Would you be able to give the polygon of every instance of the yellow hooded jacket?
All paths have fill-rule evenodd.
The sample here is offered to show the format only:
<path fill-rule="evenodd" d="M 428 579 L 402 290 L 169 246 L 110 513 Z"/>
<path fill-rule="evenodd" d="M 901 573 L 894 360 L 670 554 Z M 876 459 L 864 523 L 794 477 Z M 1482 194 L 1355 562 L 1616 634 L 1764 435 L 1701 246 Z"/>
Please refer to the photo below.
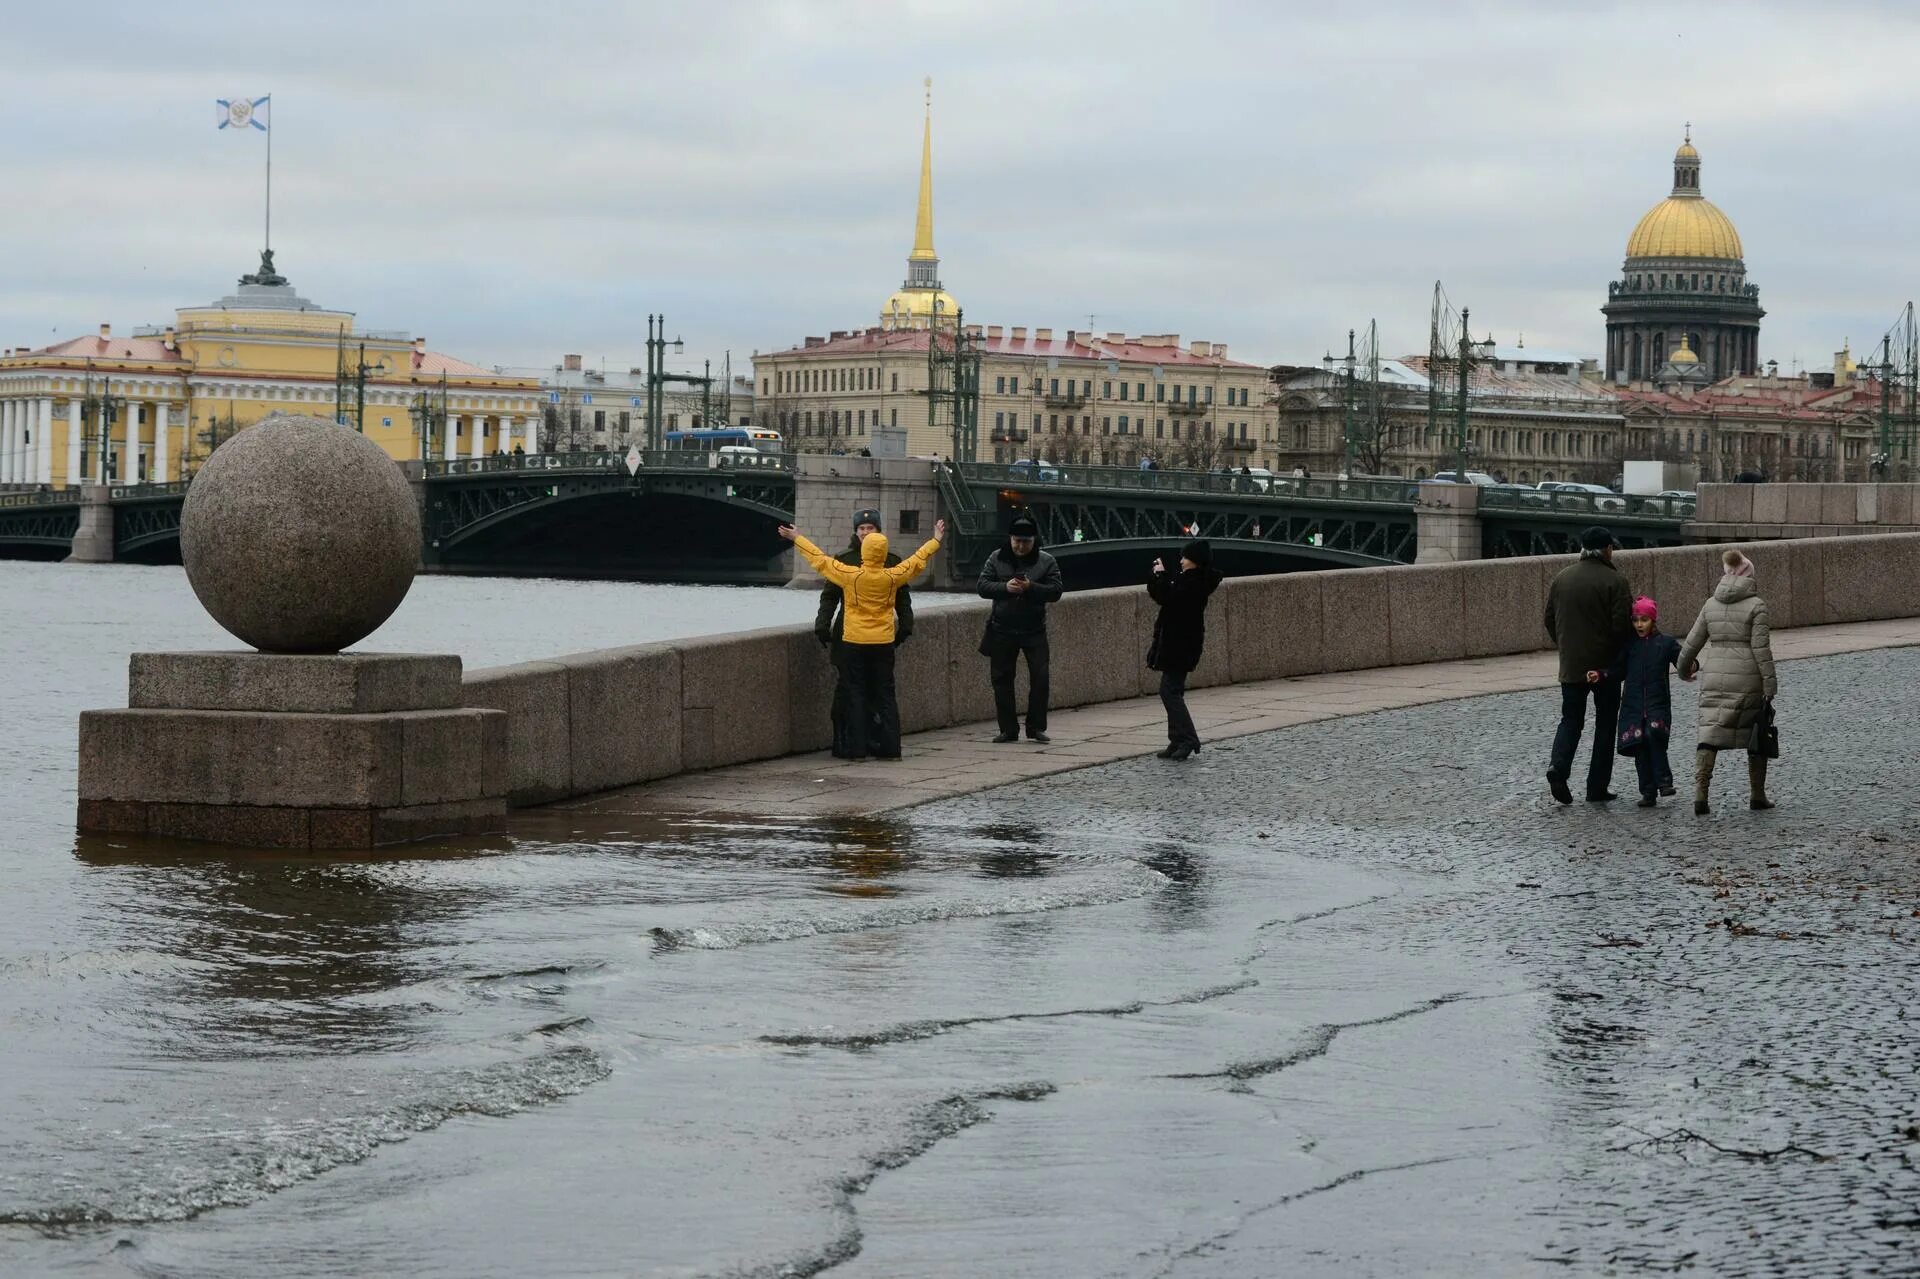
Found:
<path fill-rule="evenodd" d="M 895 637 L 894 601 L 897 590 L 921 574 L 940 547 L 939 540 L 929 540 L 912 555 L 891 568 L 884 566 L 889 547 L 886 535 L 875 532 L 861 541 L 861 566 L 844 564 L 826 553 L 804 536 L 795 536 L 794 545 L 816 572 L 842 590 L 844 602 L 843 643 L 868 645 L 891 644 Z"/>

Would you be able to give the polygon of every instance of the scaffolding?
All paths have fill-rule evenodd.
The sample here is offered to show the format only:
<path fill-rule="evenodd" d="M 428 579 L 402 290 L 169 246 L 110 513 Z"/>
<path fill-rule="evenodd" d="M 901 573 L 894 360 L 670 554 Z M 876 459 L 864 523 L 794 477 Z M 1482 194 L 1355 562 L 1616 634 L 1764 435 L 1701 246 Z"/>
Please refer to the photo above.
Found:
<path fill-rule="evenodd" d="M 1428 357 L 1427 428 L 1429 441 L 1443 437 L 1445 413 L 1452 412 L 1457 473 L 1463 481 L 1469 468 L 1472 445 L 1468 423 L 1469 380 L 1474 359 L 1473 345 L 1468 330 L 1468 310 L 1455 311 L 1440 281 L 1435 281 L 1430 320 L 1430 337 Z"/>

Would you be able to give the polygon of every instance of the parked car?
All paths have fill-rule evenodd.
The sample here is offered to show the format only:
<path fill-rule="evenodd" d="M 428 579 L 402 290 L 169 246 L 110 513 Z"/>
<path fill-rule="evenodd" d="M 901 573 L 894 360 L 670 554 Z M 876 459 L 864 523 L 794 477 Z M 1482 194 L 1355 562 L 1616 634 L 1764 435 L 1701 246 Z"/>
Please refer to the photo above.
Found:
<path fill-rule="evenodd" d="M 1497 483 L 1490 486 L 1484 486 L 1488 495 L 1499 494 L 1520 505 L 1544 507 L 1550 505 L 1551 499 L 1549 495 L 1530 485 L 1511 483 Z"/>
<path fill-rule="evenodd" d="M 1573 495 L 1584 495 L 1590 497 L 1593 509 L 1597 511 L 1624 512 L 1627 508 L 1627 502 L 1625 498 L 1602 485 L 1565 481 L 1543 481 L 1538 486 L 1539 490 L 1549 493 L 1561 493 Z"/>
<path fill-rule="evenodd" d="M 1697 501 L 1697 495 L 1695 491 L 1681 490 L 1674 489 L 1661 491 L 1657 496 L 1666 499 L 1678 499 L 1688 501 Z"/>
<path fill-rule="evenodd" d="M 1465 482 L 1485 487 L 1498 486 L 1500 482 L 1491 474 L 1470 470 L 1465 473 L 1464 482 L 1459 472 L 1450 470 L 1437 472 L 1430 477 L 1430 481 L 1453 483 Z"/>

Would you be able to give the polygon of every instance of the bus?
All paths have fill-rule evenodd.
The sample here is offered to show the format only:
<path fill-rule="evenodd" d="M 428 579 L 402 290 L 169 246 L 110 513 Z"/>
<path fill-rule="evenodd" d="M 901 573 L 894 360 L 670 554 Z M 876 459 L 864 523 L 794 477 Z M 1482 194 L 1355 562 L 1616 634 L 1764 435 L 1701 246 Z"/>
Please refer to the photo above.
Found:
<path fill-rule="evenodd" d="M 722 449 L 750 448 L 764 454 L 779 454 L 782 450 L 782 437 L 778 431 L 760 427 L 744 426 L 674 430 L 665 433 L 665 448 L 717 454 Z"/>

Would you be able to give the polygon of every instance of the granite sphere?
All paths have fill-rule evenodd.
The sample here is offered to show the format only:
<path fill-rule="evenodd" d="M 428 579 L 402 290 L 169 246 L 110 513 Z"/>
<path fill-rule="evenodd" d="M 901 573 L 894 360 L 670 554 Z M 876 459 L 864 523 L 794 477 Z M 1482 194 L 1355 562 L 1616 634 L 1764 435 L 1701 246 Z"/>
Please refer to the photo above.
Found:
<path fill-rule="evenodd" d="M 421 551 L 420 515 L 414 494 L 399 467 L 381 447 L 353 429 L 314 416 L 272 417 L 224 441 L 195 475 L 181 514 L 181 553 L 191 588 L 212 617 L 234 636 L 264 652 L 331 654 L 366 638 L 394 612 L 410 588 Z"/>

